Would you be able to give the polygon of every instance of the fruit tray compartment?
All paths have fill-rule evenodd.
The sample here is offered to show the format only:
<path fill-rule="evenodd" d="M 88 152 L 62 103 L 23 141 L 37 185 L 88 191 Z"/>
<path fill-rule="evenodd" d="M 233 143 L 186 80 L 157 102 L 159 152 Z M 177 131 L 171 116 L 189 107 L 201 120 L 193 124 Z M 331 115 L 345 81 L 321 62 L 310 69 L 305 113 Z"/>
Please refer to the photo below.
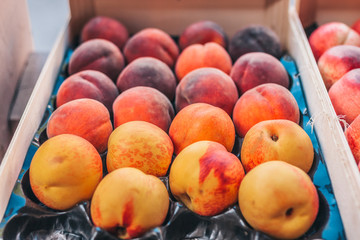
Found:
<path fill-rule="evenodd" d="M 67 65 L 73 50 L 68 49 L 56 82 L 41 123 L 28 149 L 22 169 L 10 198 L 4 217 L 0 225 L 0 238 L 2 233 L 4 239 L 41 239 L 45 238 L 56 239 L 62 238 L 69 239 L 117 239 L 116 237 L 92 224 L 89 212 L 90 202 L 83 202 L 67 211 L 55 211 L 40 203 L 33 193 L 29 183 L 28 171 L 32 157 L 40 145 L 47 139 L 46 128 L 48 118 L 55 109 L 54 105 L 57 91 L 60 85 L 67 76 Z M 168 214 L 163 225 L 148 232 L 138 239 L 259 239 L 264 240 L 273 238 L 252 229 L 243 218 L 237 204 L 229 208 L 221 214 L 211 217 L 204 217 L 193 213 L 172 197 L 169 189 L 167 176 L 161 178 L 170 193 L 170 205 Z M 317 137 L 313 130 L 312 119 L 309 114 L 303 90 L 300 76 L 295 62 L 290 55 L 286 54 L 281 58 L 281 63 L 285 66 L 291 80 L 291 91 L 298 103 L 301 114 L 301 120 L 300 124 L 310 137 L 313 143 L 315 155 L 313 165 L 309 173 L 318 191 L 320 204 L 317 219 L 313 225 L 301 239 L 345 239 L 345 233 L 334 194 L 332 190 L 332 186 Z M 241 139 L 237 137 L 233 153 L 240 158 Z M 106 158 L 106 152 L 102 157 L 104 162 Z"/>

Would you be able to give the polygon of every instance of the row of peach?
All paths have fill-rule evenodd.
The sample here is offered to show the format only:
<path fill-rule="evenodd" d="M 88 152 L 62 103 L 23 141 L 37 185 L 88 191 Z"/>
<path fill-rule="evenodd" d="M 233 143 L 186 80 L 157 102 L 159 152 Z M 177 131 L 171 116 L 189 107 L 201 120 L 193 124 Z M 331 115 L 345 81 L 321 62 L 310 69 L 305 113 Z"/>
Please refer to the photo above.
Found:
<path fill-rule="evenodd" d="M 155 28 L 144 29 L 129 38 L 126 28 L 116 20 L 103 17 L 98 17 L 89 21 L 82 31 L 82 43 L 74 50 L 69 63 L 69 76 L 60 87 L 56 99 L 57 108 L 49 118 L 47 126 L 48 139 L 35 154 L 29 170 L 30 185 L 37 198 L 48 207 L 65 211 L 82 201 L 91 199 L 91 217 L 94 224 L 116 234 L 123 239 L 140 236 L 146 231 L 163 223 L 169 208 L 169 193 L 158 177 L 168 176 L 171 194 L 193 212 L 205 216 L 217 215 L 238 202 L 245 219 L 253 228 L 278 238 L 295 238 L 304 234 L 314 222 L 319 208 L 319 201 L 316 189 L 307 173 L 313 164 L 314 152 L 312 143 L 306 132 L 299 126 L 300 114 L 296 100 L 289 90 L 290 82 L 286 70 L 277 58 L 281 55 L 281 48 L 276 34 L 264 26 L 253 26 L 240 30 L 231 41 L 227 52 L 227 38 L 220 26 L 208 20 L 190 25 L 179 38 L 179 47 L 167 33 Z M 236 133 L 243 139 L 240 159 L 231 152 L 235 143 Z M 106 168 L 109 173 L 104 177 L 101 153 L 106 153 Z M 118 46 L 111 42 L 108 35 L 116 37 Z M 278 219 L 273 219 L 273 215 L 282 216 L 281 227 Z M 275 201 L 277 193 L 282 195 L 281 199 Z"/>
<path fill-rule="evenodd" d="M 341 121 L 345 135 L 356 162 L 360 169 L 360 138 L 358 137 L 360 134 L 360 103 L 360 19 L 353 23 L 351 27 L 341 22 L 329 22 L 318 27 L 309 37 L 309 43 L 318 65 L 319 70 L 322 77 L 335 111 Z"/>

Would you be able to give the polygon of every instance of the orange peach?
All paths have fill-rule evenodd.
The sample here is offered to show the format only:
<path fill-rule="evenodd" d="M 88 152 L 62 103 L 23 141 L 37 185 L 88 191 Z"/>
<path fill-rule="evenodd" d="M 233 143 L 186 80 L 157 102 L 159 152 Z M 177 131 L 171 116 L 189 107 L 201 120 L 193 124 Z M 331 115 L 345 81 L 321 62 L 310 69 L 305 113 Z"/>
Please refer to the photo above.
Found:
<path fill-rule="evenodd" d="M 153 124 L 143 121 L 132 121 L 123 124 L 116 128 L 109 137 L 108 143 L 107 160 L 106 158 L 107 169 L 110 173 L 116 169 L 124 167 L 134 167 L 144 172 L 144 173 L 160 177 L 165 176 L 167 172 L 172 159 L 173 149 L 173 144 L 170 138 L 165 131 Z"/>
<path fill-rule="evenodd" d="M 179 54 L 179 49 L 175 41 L 171 37 L 170 35 L 160 29 L 154 28 L 145 28 L 134 35 L 128 40 L 124 47 L 124 55 L 128 63 L 140 57 L 153 57 L 159 59 L 165 63 L 171 68 L 173 67 Z"/>
<path fill-rule="evenodd" d="M 129 36 L 127 28 L 119 21 L 113 18 L 108 17 L 104 16 L 97 16 L 92 18 L 86 23 L 82 29 L 80 38 L 81 42 L 84 42 L 91 39 L 99 38 L 108 40 L 112 42 L 121 50 L 127 41 Z"/>
<path fill-rule="evenodd" d="M 98 71 L 92 70 L 85 70 L 69 76 L 60 86 L 56 96 L 56 107 L 59 107 L 69 101 L 81 98 L 90 98 L 98 101 L 104 104 L 109 111 L 112 111 L 112 105 L 115 98 L 119 95 L 119 91 L 113 81 L 107 76 L 103 73 Z"/>
<path fill-rule="evenodd" d="M 232 63 L 231 59 L 229 55 L 225 49 L 218 44 L 213 42 L 208 42 L 203 45 L 201 44 L 193 44 L 184 49 L 179 56 L 176 62 L 175 69 L 175 73 L 179 82 L 187 74 L 193 70 L 204 67 L 211 67 L 216 68 L 222 71 L 227 74 L 230 74 Z"/>
<path fill-rule="evenodd" d="M 263 25 L 257 25 L 249 25 L 243 28 L 236 32 L 230 40 L 229 48 L 229 52 L 231 57 L 234 63 L 241 55 L 251 52 L 264 52 L 269 54 L 277 58 L 280 58 L 282 53 L 282 47 L 278 35 L 271 29 Z"/>
<path fill-rule="evenodd" d="M 93 39 L 85 42 L 79 45 L 74 51 L 70 58 L 69 63 L 68 70 L 70 75 L 85 70 L 97 70 L 104 73 L 111 79 L 115 82 L 118 76 L 125 65 L 124 58 L 118 47 L 110 41 L 103 39 Z"/>
<path fill-rule="evenodd" d="M 122 124 L 127 122 L 136 120 L 149 122 L 154 124 L 159 127 L 166 132 L 168 131 L 171 122 L 174 117 L 175 113 L 172 105 L 169 99 L 162 93 L 156 89 L 151 87 L 138 86 L 129 89 L 123 92 L 118 96 L 114 102 L 113 106 L 114 120 L 114 127 L 116 128 Z"/>
<path fill-rule="evenodd" d="M 227 151 L 225 147 L 217 142 L 207 141 L 198 141 L 184 148 L 176 157 L 170 169 L 169 182 L 171 192 L 175 198 L 183 203 L 187 208 L 196 213 L 203 216 L 212 216 L 220 213 L 237 202 L 238 189 L 245 174 L 242 166 L 238 158 L 233 154 Z"/>
<path fill-rule="evenodd" d="M 184 108 L 179 112 L 177 113 L 170 126 L 169 135 L 173 142 L 174 146 L 174 154 L 179 154 L 182 149 L 195 142 L 203 140 L 215 141 L 225 146 L 226 149 L 230 152 L 234 146 L 235 138 L 235 130 L 234 125 L 229 115 L 222 109 L 206 103 L 194 103 Z"/>
<path fill-rule="evenodd" d="M 90 200 L 98 184 L 102 178 L 103 173 L 102 168 L 102 161 L 100 155 L 91 143 L 84 139 L 75 135 L 69 134 L 62 134 L 49 139 L 42 144 L 36 152 L 32 159 L 29 171 L 30 185 L 36 197 L 49 208 L 57 210 L 66 210 L 83 201 Z"/>
<path fill-rule="evenodd" d="M 264 233 L 272 237 L 264 237 L 268 239 L 300 239 L 307 238 L 307 235 L 302 237 L 311 227 L 316 220 L 319 210 L 319 197 L 316 187 L 309 176 L 302 170 L 290 164 L 280 161 L 272 161 L 259 165 L 250 172 L 246 174 L 240 186 L 239 191 L 238 201 L 241 212 L 246 221 L 256 230 Z"/>
<path fill-rule="evenodd" d="M 97 149 L 99 153 L 103 153 L 107 148 L 107 141 L 113 129 L 109 112 L 103 104 L 96 100 L 85 98 L 73 100 L 64 104 L 55 110 L 51 115 L 48 121 L 47 128 L 47 136 L 50 138 L 62 134 L 73 134 L 82 137 L 90 142 Z"/>
<path fill-rule="evenodd" d="M 186 27 L 184 31 L 181 34 L 179 38 L 179 45 L 181 49 L 184 49 L 188 46 L 196 43 L 203 44 L 209 42 L 213 42 L 217 43 L 226 49 L 228 42 L 228 38 L 224 30 L 220 25 L 213 21 L 207 20 L 195 22 Z"/>
<path fill-rule="evenodd" d="M 141 57 L 136 59 L 126 66 L 121 73 L 118 78 L 116 84 L 119 90 L 122 92 L 132 87 L 139 86 L 145 86 L 152 87 L 157 89 L 168 97 L 171 102 L 174 98 L 177 81 L 171 69 L 163 62 L 155 58 L 151 57 Z"/>
<path fill-rule="evenodd" d="M 312 32 L 309 38 L 309 43 L 313 53 L 316 60 L 317 61 L 321 56 L 324 52 L 332 47 L 339 45 L 349 45 L 360 46 L 360 35 L 345 24 L 340 22 L 329 22 L 318 27 L 316 30 Z"/>
<path fill-rule="evenodd" d="M 135 168 L 128 167 L 115 170 L 104 177 L 96 189 L 92 198 L 90 208 L 90 213 L 92 221 L 96 227 L 99 227 L 122 239 L 128 239 L 140 237 L 148 231 L 163 224 L 167 215 L 169 207 L 169 194 L 163 182 L 158 178 L 154 176 L 145 174 L 141 171 Z"/>
<path fill-rule="evenodd" d="M 214 106 L 222 108 L 225 111 L 231 116 L 233 109 L 235 104 L 238 99 L 238 92 L 235 84 L 231 77 L 223 72 L 215 68 L 200 68 L 193 71 L 186 75 L 178 85 L 176 89 L 176 93 L 175 102 L 176 111 L 179 111 L 185 107 L 193 103 L 201 102 L 210 104 Z"/>
<path fill-rule="evenodd" d="M 360 68 L 360 47 L 353 46 L 347 45 L 339 45 L 329 49 L 319 58 L 318 63 L 318 67 L 322 77 L 327 90 L 346 73 L 351 70 L 356 68 Z"/>
<path fill-rule="evenodd" d="M 242 95 L 236 103 L 233 112 L 233 119 L 237 134 L 241 137 L 244 137 L 251 127 L 260 122 L 265 120 L 276 119 L 287 119 L 299 124 L 300 119 L 300 111 L 297 102 L 295 98 L 288 89 L 280 85 L 272 83 L 267 83 L 258 86 L 247 91 Z"/>
<path fill-rule="evenodd" d="M 358 115 L 345 130 L 345 135 L 350 148 L 355 160 L 357 165 L 359 165 L 360 163 L 360 115 Z"/>
<path fill-rule="evenodd" d="M 345 121 L 350 125 L 354 120 L 360 113 L 360 105 L 358 104 L 360 101 L 360 68 L 351 70 L 344 75 L 336 82 L 330 88 L 328 93 L 336 114 L 344 117 Z"/>
<path fill-rule="evenodd" d="M 304 129 L 292 121 L 284 119 L 274 119 L 270 120 L 262 121 L 254 125 L 245 135 L 241 148 L 241 160 L 246 172 L 252 171 L 257 166 L 269 161 L 277 160 L 286 162 L 299 168 L 308 173 L 313 164 L 314 154 L 313 146 L 310 138 Z"/>
<path fill-rule="evenodd" d="M 278 59 L 269 54 L 261 52 L 253 52 L 242 55 L 234 64 L 231 71 L 230 75 L 236 85 L 240 95 L 241 95 L 248 90 L 265 83 L 275 83 L 283 86 L 286 88 L 290 87 L 289 77 L 287 72 L 285 68 Z"/>

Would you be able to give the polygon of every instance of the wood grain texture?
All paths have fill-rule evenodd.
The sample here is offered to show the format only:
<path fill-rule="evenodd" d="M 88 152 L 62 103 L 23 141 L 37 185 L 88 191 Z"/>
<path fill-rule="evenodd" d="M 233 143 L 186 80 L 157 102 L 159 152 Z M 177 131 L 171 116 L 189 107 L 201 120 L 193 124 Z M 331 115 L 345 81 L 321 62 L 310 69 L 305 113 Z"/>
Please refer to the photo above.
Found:
<path fill-rule="evenodd" d="M 9 118 L 10 130 L 14 132 L 18 124 L 26 106 L 40 73 L 45 62 L 47 57 L 47 53 L 33 52 L 29 55 L 28 60 L 21 78 L 20 78 L 18 86 L 14 96 L 12 107 L 10 111 Z"/>
<path fill-rule="evenodd" d="M 332 184 L 333 189 L 342 219 L 347 239 L 359 240 L 360 230 L 358 227 L 360 223 L 360 204 L 358 200 L 360 197 L 360 174 L 342 129 L 332 105 L 326 89 L 324 85 L 314 57 L 299 18 L 295 10 L 289 13 L 289 34 L 287 46 L 289 52 L 294 58 L 297 64 L 310 113 L 313 118 L 314 128 L 321 147 L 322 152 Z"/>
<path fill-rule="evenodd" d="M 14 94 L 15 93 L 18 81 L 22 73 L 30 52 L 32 51 L 33 47 L 29 18 L 26 0 L 19 0 L 15 1 L 11 0 L 2 0 L 0 10 L 0 94 L 1 98 L 0 111 L 0 159 L 2 159 L 10 141 L 13 133 L 9 127 L 8 118 Z"/>
<path fill-rule="evenodd" d="M 36 83 L 14 134 L 0 166 L 0 222 L 4 214 L 12 191 L 20 172 L 27 152 L 35 133 L 39 127 L 52 92 L 55 82 L 57 78 L 62 61 L 69 42 L 68 35 L 68 28 L 61 30 L 59 37 L 55 43 L 53 48 L 49 54 L 44 66 Z M 68 27 L 68 23 L 67 21 L 66 27 Z"/>

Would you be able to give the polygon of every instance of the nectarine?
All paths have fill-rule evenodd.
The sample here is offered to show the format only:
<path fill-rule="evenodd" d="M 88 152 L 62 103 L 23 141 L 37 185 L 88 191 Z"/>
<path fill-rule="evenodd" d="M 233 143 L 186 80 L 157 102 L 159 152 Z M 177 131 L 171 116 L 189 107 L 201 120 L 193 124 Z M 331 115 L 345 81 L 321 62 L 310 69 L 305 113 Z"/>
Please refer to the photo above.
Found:
<path fill-rule="evenodd" d="M 127 42 L 124 47 L 124 55 L 128 63 L 140 57 L 153 57 L 159 59 L 165 63 L 171 68 L 173 67 L 176 61 L 179 54 L 179 49 L 177 45 L 170 35 L 162 30 L 157 28 L 146 28 L 134 34 Z"/>
<path fill-rule="evenodd" d="M 185 28 L 185 29 L 181 34 L 179 38 L 179 45 L 181 49 L 185 49 L 187 46 L 198 43 L 200 44 L 204 44 L 208 42 L 213 42 L 217 43 L 226 49 L 228 42 L 228 38 L 224 30 L 220 25 L 213 21 L 207 20 L 201 20 L 203 21 L 198 21 L 191 24 Z"/>
<path fill-rule="evenodd" d="M 130 88 L 137 86 L 143 86 L 152 87 L 157 89 L 169 98 L 171 102 L 174 98 L 177 81 L 171 69 L 163 62 L 155 58 L 151 57 L 139 57 L 127 65 L 123 70 L 119 76 L 116 83 L 118 89 L 122 92 Z"/>
<path fill-rule="evenodd" d="M 240 186 L 238 200 L 241 212 L 248 223 L 255 229 L 263 232 L 277 239 L 297 239 L 308 231 L 315 221 L 319 210 L 319 197 L 315 186 L 309 176 L 302 170 L 290 164 L 280 161 L 270 161 L 262 164 L 256 167 L 250 172 L 246 174 Z"/>
<path fill-rule="evenodd" d="M 84 139 L 75 135 L 69 134 L 62 134 L 49 139 L 42 144 L 36 152 L 32 159 L 29 171 L 30 185 L 36 197 L 44 204 L 48 207 L 57 210 L 66 210 L 74 206 L 82 201 L 90 200 L 94 192 L 96 187 L 102 178 L 103 173 L 102 162 L 100 155 L 91 143 Z"/>
<path fill-rule="evenodd" d="M 108 171 L 110 172 L 123 167 L 134 167 L 144 172 L 145 173 L 160 177 L 161 176 L 165 176 L 167 172 L 172 159 L 173 151 L 173 144 L 170 138 L 165 131 L 153 124 L 143 121 L 131 121 L 121 125 L 114 130 L 111 134 L 108 141 L 108 148 L 106 162 Z"/>
<path fill-rule="evenodd" d="M 90 98 L 98 101 L 104 104 L 109 111 L 112 111 L 112 105 L 114 101 L 119 94 L 117 87 L 111 79 L 103 73 L 98 71 L 92 70 L 85 70 L 69 76 L 60 86 L 57 93 L 56 98 L 56 107 L 59 107 L 65 103 L 75 99 L 84 98 Z"/>
<path fill-rule="evenodd" d="M 118 76 L 125 65 L 124 58 L 121 52 L 117 46 L 111 42 L 107 40 L 103 39 L 91 39 L 79 45 L 74 51 L 70 58 L 68 67 L 68 71 L 70 75 L 85 70 L 96 70 L 102 72 L 115 82 Z"/>
<path fill-rule="evenodd" d="M 192 211 L 200 215 L 207 216 L 212 216 L 220 213 L 232 205 L 236 204 L 239 186 L 244 176 L 244 170 L 238 158 L 233 154 L 228 152 L 224 146 L 218 143 L 210 141 L 198 141 L 184 148 L 176 157 L 170 169 L 169 180 L 170 189 L 175 198 L 182 202 Z"/>
<path fill-rule="evenodd" d="M 266 26 L 257 24 L 253 24 L 245 27 L 236 32 L 232 37 L 230 41 L 229 48 L 229 52 L 231 57 L 234 63 L 241 55 L 251 52 L 264 52 L 269 54 L 277 58 L 280 58 L 282 53 L 282 47 L 278 35 L 270 28 Z"/>
<path fill-rule="evenodd" d="M 311 169 L 314 157 L 314 149 L 310 138 L 306 131 L 297 124 L 292 121 L 281 119 L 276 120 L 269 120 L 260 122 L 253 126 L 245 135 L 241 149 L 241 160 L 246 172 L 252 171 L 253 168 L 268 161 L 277 160 L 283 161 L 298 167 L 307 173 Z"/>
<path fill-rule="evenodd" d="M 50 117 L 47 124 L 47 136 L 50 138 L 62 134 L 73 134 L 84 138 L 87 140 L 102 154 L 107 148 L 107 141 L 113 129 L 109 112 L 105 106 L 101 103 L 99 101 L 87 98 L 73 100 L 62 105 L 53 112 Z"/>
<path fill-rule="evenodd" d="M 230 75 L 237 87 L 239 94 L 241 95 L 248 90 L 265 83 L 275 83 L 280 85 L 286 88 L 290 88 L 290 83 L 288 74 L 285 68 L 278 59 L 269 54 L 261 52 L 253 52 L 242 55 L 234 64 L 231 71 Z"/>
<path fill-rule="evenodd" d="M 99 184 L 94 193 L 90 206 L 91 218 L 95 226 L 100 227 L 116 235 L 122 239 L 129 239 L 139 237 L 152 228 L 160 226 L 164 221 L 168 212 L 169 204 L 169 196 L 166 188 L 163 182 L 155 176 L 147 175 L 141 171 L 135 168 L 126 168 L 117 169 L 104 177 L 104 178 Z"/>
<path fill-rule="evenodd" d="M 145 121 L 152 123 L 159 127 L 166 132 L 168 131 L 171 122 L 174 117 L 175 113 L 172 105 L 169 99 L 165 95 L 155 88 L 143 86 L 138 86 L 126 90 L 119 95 L 115 100 L 113 104 L 114 122 L 114 129 L 122 124 L 127 122 L 136 120 Z"/>
<path fill-rule="evenodd" d="M 235 130 L 234 125 L 229 115 L 223 109 L 204 103 L 194 103 L 184 108 L 176 115 L 171 124 L 169 130 L 169 135 L 174 145 L 174 153 L 177 155 L 187 146 L 195 142 L 203 140 L 208 140 L 220 143 L 230 152 L 231 152 L 235 142 Z"/>
<path fill-rule="evenodd" d="M 316 29 L 311 34 L 309 38 L 309 43 L 313 53 L 316 60 L 318 60 L 324 52 L 332 47 L 339 45 L 349 45 L 360 46 L 360 35 L 349 27 L 349 26 L 341 22 L 330 22 L 323 24 Z"/>
<path fill-rule="evenodd" d="M 237 134 L 241 137 L 244 137 L 251 127 L 260 122 L 265 120 L 276 119 L 287 119 L 299 124 L 300 119 L 300 114 L 299 107 L 295 98 L 288 89 L 278 84 L 272 83 L 264 83 L 247 91 L 239 98 L 234 107 L 232 115 Z"/>
<path fill-rule="evenodd" d="M 127 28 L 121 22 L 116 19 L 104 16 L 97 16 L 92 18 L 86 23 L 82 29 L 80 38 L 81 42 L 84 42 L 91 39 L 99 38 L 108 40 L 112 42 L 121 50 L 125 44 L 128 39 L 129 35 Z"/>
<path fill-rule="evenodd" d="M 210 104 L 214 106 L 219 107 L 225 111 L 231 116 L 235 104 L 238 99 L 238 92 L 235 84 L 231 77 L 220 70 L 216 69 L 217 68 L 203 67 L 192 71 L 185 76 L 176 88 L 175 105 L 176 111 L 179 111 L 185 107 L 193 103 L 197 103 L 201 102 Z"/>

